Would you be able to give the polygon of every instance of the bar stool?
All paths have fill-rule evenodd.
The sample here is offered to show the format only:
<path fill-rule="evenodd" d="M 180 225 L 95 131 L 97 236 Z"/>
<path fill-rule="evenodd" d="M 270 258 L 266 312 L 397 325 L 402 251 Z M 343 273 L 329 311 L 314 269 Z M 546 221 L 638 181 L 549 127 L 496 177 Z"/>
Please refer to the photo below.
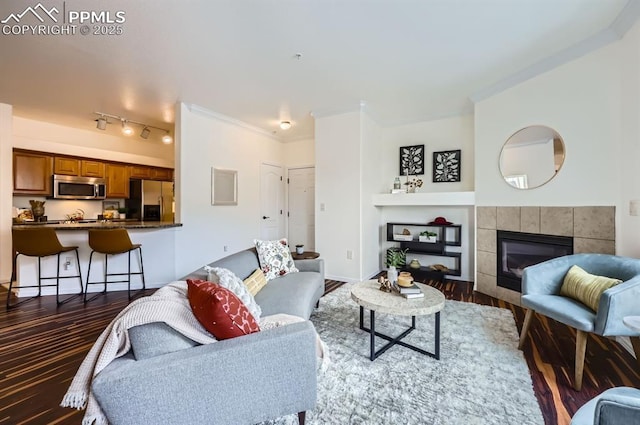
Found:
<path fill-rule="evenodd" d="M 106 293 L 108 283 L 128 282 L 128 296 L 131 300 L 131 275 L 140 275 L 142 280 L 142 290 L 146 289 L 145 282 L 141 245 L 132 243 L 129 237 L 127 230 L 122 228 L 114 229 L 88 230 L 88 243 L 92 250 L 90 257 L 84 296 L 84 303 L 88 302 Z M 128 268 L 126 273 L 108 273 L 108 259 L 109 255 L 123 254 L 128 252 Z M 95 252 L 105 254 L 104 271 L 104 280 L 100 281 L 90 282 L 90 274 L 93 256 Z M 104 290 L 88 300 L 87 299 L 88 286 L 92 284 L 104 284 Z M 131 272 L 131 252 L 138 249 L 139 255 L 139 272 Z M 124 276 L 128 276 L 126 280 L 109 280 L 109 276 Z"/>
<path fill-rule="evenodd" d="M 78 246 L 62 246 L 56 234 L 54 229 L 42 227 L 34 225 L 34 228 L 20 229 L 12 229 L 12 242 L 15 253 L 12 266 L 12 272 L 6 304 L 8 308 L 14 307 L 25 302 L 41 296 L 41 291 L 42 287 L 56 287 L 56 300 L 58 305 L 65 303 L 75 296 L 82 294 L 82 279 L 79 259 Z M 27 299 L 11 305 L 10 300 L 12 293 L 11 291 L 17 274 L 17 259 L 19 255 L 38 258 L 38 285 L 20 285 L 19 288 L 38 288 L 38 294 Z M 75 251 L 78 274 L 70 276 L 60 276 L 60 256 L 62 253 Z M 80 292 L 62 301 L 59 298 L 59 284 L 61 279 L 69 279 L 72 278 L 78 278 L 80 282 Z M 47 277 L 43 277 L 41 273 L 41 258 L 56 255 L 57 255 L 57 267 L 56 276 Z M 41 281 L 55 279 L 56 284 L 43 284 Z"/>

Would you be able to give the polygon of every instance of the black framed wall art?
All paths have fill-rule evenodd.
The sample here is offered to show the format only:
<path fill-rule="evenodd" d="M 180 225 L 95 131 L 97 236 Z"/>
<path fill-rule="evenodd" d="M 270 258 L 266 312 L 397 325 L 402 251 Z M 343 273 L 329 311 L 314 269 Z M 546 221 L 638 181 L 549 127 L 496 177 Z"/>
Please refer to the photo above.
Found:
<path fill-rule="evenodd" d="M 433 183 L 444 182 L 460 182 L 461 166 L 461 150 L 452 150 L 448 151 L 433 152 Z"/>
<path fill-rule="evenodd" d="M 406 146 L 400 147 L 399 175 L 420 175 L 424 174 L 424 145 L 414 145 L 412 146 Z"/>

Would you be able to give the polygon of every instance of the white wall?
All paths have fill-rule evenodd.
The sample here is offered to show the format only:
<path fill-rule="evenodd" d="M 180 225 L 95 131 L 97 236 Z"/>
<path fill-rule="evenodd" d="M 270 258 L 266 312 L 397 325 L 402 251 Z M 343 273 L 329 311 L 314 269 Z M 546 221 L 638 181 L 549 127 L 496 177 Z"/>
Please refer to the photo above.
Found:
<path fill-rule="evenodd" d="M 176 269 L 178 278 L 206 264 L 230 254 L 253 246 L 253 240 L 260 235 L 260 164 L 264 162 L 283 165 L 284 145 L 264 131 L 253 129 L 249 126 L 223 119 L 215 113 L 210 113 L 200 108 L 179 103 L 176 114 L 176 220 L 184 224 L 176 233 Z M 238 170 L 238 206 L 211 206 L 211 167 Z M 224 246 L 228 246 L 228 251 L 224 252 Z"/>
<path fill-rule="evenodd" d="M 620 206 L 619 210 L 620 226 L 619 238 L 617 244 L 619 254 L 640 258 L 640 216 L 630 216 L 629 211 L 629 205 L 632 200 L 640 200 L 640 175 L 637 170 L 640 157 L 640 24 L 636 24 L 627 34 L 621 42 L 620 60 L 621 104 L 621 154 L 617 159 L 621 174 L 621 181 L 619 185 Z"/>
<path fill-rule="evenodd" d="M 11 228 L 12 224 L 12 214 L 11 203 L 13 188 L 12 170 L 13 166 L 12 145 L 12 105 L 0 104 L 0 283 L 9 282 L 11 276 L 12 260 Z"/>
<path fill-rule="evenodd" d="M 620 156 L 620 122 L 619 45 L 613 44 L 566 64 L 476 104 L 475 109 L 475 188 L 477 205 L 512 205 L 569 206 L 592 205 L 618 205 L 619 194 L 618 189 L 621 177 Z M 566 157 L 564 165 L 555 178 L 542 187 L 531 190 L 518 190 L 506 184 L 499 173 L 498 161 L 501 148 L 508 137 L 521 128 L 536 124 L 549 126 L 557 131 L 565 141 Z"/>
<path fill-rule="evenodd" d="M 360 152 L 361 130 L 361 112 L 357 111 L 326 117 L 318 117 L 315 122 L 316 194 L 316 249 L 325 260 L 326 274 L 329 279 L 351 281 L 360 279 L 361 267 L 360 211 L 361 201 L 361 161 Z M 347 259 L 347 251 L 352 252 L 352 259 Z"/>
<path fill-rule="evenodd" d="M 386 181 L 385 191 L 392 189 L 394 177 L 398 176 L 399 170 L 399 147 L 404 146 L 425 144 L 425 173 L 423 177 L 424 185 L 419 191 L 424 192 L 443 192 L 474 191 L 474 124 L 472 115 L 464 115 L 437 120 L 421 122 L 400 126 L 382 128 L 382 158 L 385 158 L 378 169 L 385 177 Z M 461 182 L 437 183 L 432 183 L 432 170 L 433 152 L 461 149 Z M 402 179 L 403 184 L 406 179 Z"/>
<path fill-rule="evenodd" d="M 315 163 L 315 143 L 314 139 L 301 139 L 284 143 L 284 163 L 288 168 L 306 166 L 313 166 Z"/>

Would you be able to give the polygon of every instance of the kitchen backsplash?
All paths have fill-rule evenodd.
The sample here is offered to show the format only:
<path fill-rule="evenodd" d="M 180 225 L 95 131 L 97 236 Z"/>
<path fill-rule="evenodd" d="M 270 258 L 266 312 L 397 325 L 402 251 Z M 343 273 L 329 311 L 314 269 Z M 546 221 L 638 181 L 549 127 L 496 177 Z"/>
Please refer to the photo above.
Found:
<path fill-rule="evenodd" d="M 98 215 L 103 213 L 103 201 L 93 200 L 62 200 L 48 199 L 44 197 L 37 197 L 17 196 L 13 198 L 13 206 L 22 209 L 31 209 L 29 200 L 35 200 L 44 201 L 45 214 L 48 220 L 65 220 L 67 216 L 75 213 L 79 210 L 84 211 L 84 219 L 97 219 Z M 105 202 L 112 203 L 117 200 L 120 206 L 124 208 L 124 199 L 110 199 Z"/>

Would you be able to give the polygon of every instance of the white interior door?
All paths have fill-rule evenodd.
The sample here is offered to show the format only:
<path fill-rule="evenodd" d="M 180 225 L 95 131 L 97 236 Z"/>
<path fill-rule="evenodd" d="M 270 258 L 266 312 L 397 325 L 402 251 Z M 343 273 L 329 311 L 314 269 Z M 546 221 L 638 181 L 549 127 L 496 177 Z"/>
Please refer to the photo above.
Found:
<path fill-rule="evenodd" d="M 292 247 L 297 244 L 304 244 L 305 250 L 310 251 L 315 250 L 315 167 L 307 167 L 305 168 L 289 169 L 288 174 L 288 235 L 289 243 Z"/>
<path fill-rule="evenodd" d="M 261 228 L 261 238 L 264 240 L 273 240 L 278 239 L 284 236 L 284 217 L 283 213 L 284 205 L 284 188 L 283 167 L 266 164 L 261 164 L 261 172 L 260 176 L 261 188 L 261 210 L 260 214 Z"/>

